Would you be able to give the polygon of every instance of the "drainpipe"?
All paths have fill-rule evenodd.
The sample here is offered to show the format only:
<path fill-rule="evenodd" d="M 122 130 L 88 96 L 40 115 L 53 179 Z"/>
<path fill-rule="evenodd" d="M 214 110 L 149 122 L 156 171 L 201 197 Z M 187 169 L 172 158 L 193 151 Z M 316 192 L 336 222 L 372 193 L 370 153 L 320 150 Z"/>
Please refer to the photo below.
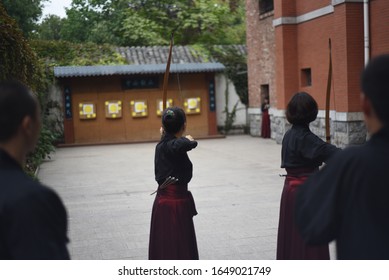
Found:
<path fill-rule="evenodd" d="M 364 0 L 364 54 L 365 66 L 368 64 L 370 56 L 370 44 L 369 25 L 369 0 Z M 366 137 L 366 141 L 368 141 L 369 140 L 371 136 L 369 132 L 367 131 Z"/>
<path fill-rule="evenodd" d="M 370 55 L 370 44 L 369 25 L 369 0 L 364 0 L 364 51 L 365 64 L 366 66 L 369 61 Z"/>

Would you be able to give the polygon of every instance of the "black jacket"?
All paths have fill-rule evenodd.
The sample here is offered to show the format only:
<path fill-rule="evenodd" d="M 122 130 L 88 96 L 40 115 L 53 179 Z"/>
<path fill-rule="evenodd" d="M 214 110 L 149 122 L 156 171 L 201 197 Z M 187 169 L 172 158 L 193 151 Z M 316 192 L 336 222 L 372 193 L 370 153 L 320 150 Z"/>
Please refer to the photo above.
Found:
<path fill-rule="evenodd" d="M 165 134 L 157 145 L 155 152 L 155 177 L 156 181 L 160 184 L 169 176 L 171 176 L 179 179 L 179 184 L 188 184 L 192 177 L 193 167 L 191 162 L 187 154 L 187 152 L 197 147 L 197 141 L 191 141 L 185 137 L 177 138 L 173 135 L 169 134 Z"/>
<path fill-rule="evenodd" d="M 389 172 L 389 129 L 384 129 L 374 135 L 365 145 L 358 147 L 350 147 L 336 154 L 321 171 L 309 178 L 298 190 L 296 204 L 296 220 L 304 239 L 311 244 L 324 244 L 336 239 L 337 247 L 337 259 L 389 259 L 389 185 L 387 176 Z"/>
<path fill-rule="evenodd" d="M 54 259 L 69 259 L 69 254 L 66 245 L 68 241 L 67 234 L 67 216 L 65 208 L 62 202 L 56 193 L 52 190 L 29 178 L 23 171 L 16 161 L 11 158 L 6 152 L 0 150 L 0 259 L 39 259 L 43 260 Z"/>

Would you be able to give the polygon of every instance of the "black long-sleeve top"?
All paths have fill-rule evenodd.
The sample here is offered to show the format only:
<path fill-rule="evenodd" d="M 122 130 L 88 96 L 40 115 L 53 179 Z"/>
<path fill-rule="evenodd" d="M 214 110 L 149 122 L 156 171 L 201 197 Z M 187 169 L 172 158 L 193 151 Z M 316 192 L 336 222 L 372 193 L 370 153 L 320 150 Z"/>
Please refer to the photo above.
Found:
<path fill-rule="evenodd" d="M 66 245 L 68 241 L 67 234 L 67 214 L 64 206 L 61 200 L 54 191 L 34 181 L 25 174 L 19 164 L 4 151 L 0 150 L 0 259 L 38 259 L 42 260 L 53 259 L 69 259 L 69 254 Z"/>
<path fill-rule="evenodd" d="M 173 135 L 169 134 L 165 134 L 157 145 L 155 152 L 155 178 L 159 185 L 169 176 L 173 177 L 178 178 L 180 184 L 188 184 L 192 177 L 193 167 L 191 162 L 187 154 L 187 152 L 197 147 L 197 141 L 191 141 L 185 137 L 177 138 Z"/>
<path fill-rule="evenodd" d="M 293 125 L 292 128 L 285 133 L 282 143 L 281 160 L 281 168 L 317 168 L 325 162 L 340 149 L 333 145 L 327 143 L 311 132 L 308 125 Z"/>
<path fill-rule="evenodd" d="M 300 186 L 296 198 L 296 221 L 306 242 L 310 244 L 325 244 L 335 239 L 337 243 L 337 259 L 389 259 L 389 186 L 387 176 L 389 172 L 389 129 L 385 128 L 373 135 L 371 139 L 364 145 L 357 147 L 350 147 L 336 154 L 321 171 L 309 178 L 306 183 Z"/>

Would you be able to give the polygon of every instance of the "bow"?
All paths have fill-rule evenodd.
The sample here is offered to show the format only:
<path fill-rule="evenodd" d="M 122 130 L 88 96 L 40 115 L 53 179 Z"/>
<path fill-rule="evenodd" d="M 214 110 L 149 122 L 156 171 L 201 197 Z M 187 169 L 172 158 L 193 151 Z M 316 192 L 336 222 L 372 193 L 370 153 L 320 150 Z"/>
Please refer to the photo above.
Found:
<path fill-rule="evenodd" d="M 167 90 L 169 74 L 170 66 L 171 62 L 172 50 L 173 46 L 174 32 L 172 32 L 171 35 L 170 46 L 168 58 L 165 72 L 164 76 L 163 89 L 163 101 L 162 99 L 163 105 L 163 110 L 167 109 L 166 108 L 167 96 Z"/>
<path fill-rule="evenodd" d="M 331 143 L 330 126 L 330 118 L 329 114 L 330 108 L 330 96 L 331 92 L 332 72 L 332 54 L 331 39 L 329 39 L 329 68 L 327 86 L 326 100 L 325 117 L 326 137 L 326 141 L 327 143 Z"/>

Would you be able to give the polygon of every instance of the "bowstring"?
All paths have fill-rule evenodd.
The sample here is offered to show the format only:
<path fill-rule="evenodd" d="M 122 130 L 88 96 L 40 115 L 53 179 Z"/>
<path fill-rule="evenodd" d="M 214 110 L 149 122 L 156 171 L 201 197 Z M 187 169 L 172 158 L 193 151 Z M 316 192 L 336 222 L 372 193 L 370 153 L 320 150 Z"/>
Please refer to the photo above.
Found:
<path fill-rule="evenodd" d="M 179 72 L 177 70 L 177 80 L 179 92 L 179 96 L 180 104 L 183 104 L 183 97 L 181 87 Z"/>

